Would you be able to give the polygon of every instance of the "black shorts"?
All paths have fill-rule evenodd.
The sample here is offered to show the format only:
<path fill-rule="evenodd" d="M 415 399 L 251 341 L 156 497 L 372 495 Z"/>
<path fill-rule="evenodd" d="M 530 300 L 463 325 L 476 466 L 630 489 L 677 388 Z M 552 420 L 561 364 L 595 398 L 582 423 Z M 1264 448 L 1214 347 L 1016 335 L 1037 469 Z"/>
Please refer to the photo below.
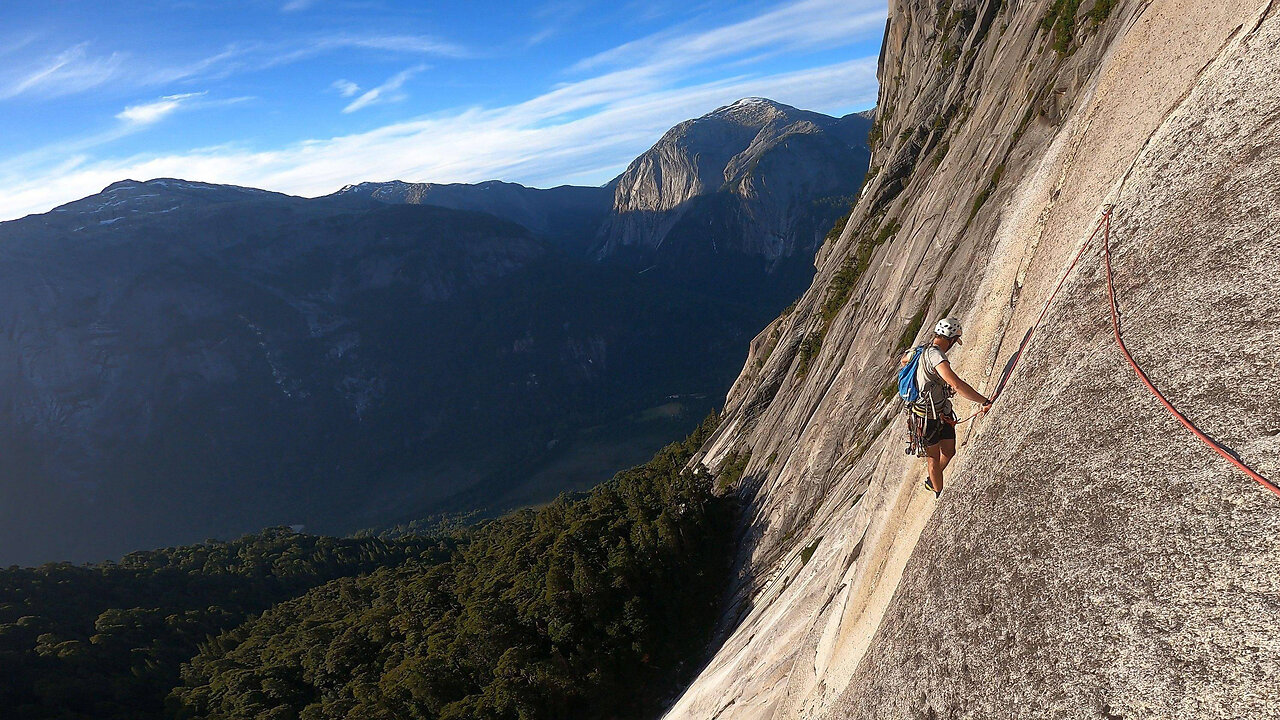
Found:
<path fill-rule="evenodd" d="M 927 419 L 925 423 L 923 438 L 923 446 L 930 447 L 939 443 L 945 440 L 956 440 L 956 435 L 955 426 L 941 419 Z"/>

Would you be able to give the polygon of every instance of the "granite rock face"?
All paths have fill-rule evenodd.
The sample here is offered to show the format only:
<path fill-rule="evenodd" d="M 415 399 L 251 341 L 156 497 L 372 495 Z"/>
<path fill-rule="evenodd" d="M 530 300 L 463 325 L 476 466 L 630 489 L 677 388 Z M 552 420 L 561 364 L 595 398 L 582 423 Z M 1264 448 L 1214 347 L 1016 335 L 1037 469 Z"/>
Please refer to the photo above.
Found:
<path fill-rule="evenodd" d="M 866 135 L 870 122 L 863 114 L 837 118 L 800 110 L 762 98 L 746 98 L 700 118 L 676 125 L 614 181 L 614 207 L 599 234 L 598 258 L 624 253 L 659 259 L 675 245 L 705 246 L 717 240 L 726 246 L 710 248 L 711 253 L 735 251 L 771 262 L 812 251 L 826 230 L 822 221 L 814 222 L 813 201 L 852 197 L 862 180 L 860 173 L 867 165 Z M 717 215 L 730 217 L 737 232 L 710 234 L 704 229 Z"/>
<path fill-rule="evenodd" d="M 905 432 L 897 403 L 886 390 L 900 349 L 925 340 L 934 319 L 949 313 L 965 321 L 965 344 L 950 357 L 959 374 L 987 394 L 1107 206 L 1115 205 L 1111 242 L 1120 317 L 1131 352 L 1177 407 L 1266 476 L 1280 477 L 1280 368 L 1275 361 L 1280 173 L 1280 6 L 1261 0 L 1086 3 L 892 0 L 880 73 L 882 83 L 869 181 L 842 236 L 819 251 L 817 278 L 795 309 L 762 330 L 728 399 L 723 426 L 700 460 L 715 469 L 732 453 L 752 452 L 738 490 L 747 502 L 737 574 L 718 652 L 669 713 L 669 718 L 1280 718 L 1280 500 L 1244 476 L 1184 430 L 1139 382 L 1114 343 L 1098 240 L 1070 274 L 992 414 L 960 429 L 961 448 L 940 501 L 921 487 L 924 464 L 903 454 Z M 831 302 L 835 274 L 861 267 L 844 303 Z"/>

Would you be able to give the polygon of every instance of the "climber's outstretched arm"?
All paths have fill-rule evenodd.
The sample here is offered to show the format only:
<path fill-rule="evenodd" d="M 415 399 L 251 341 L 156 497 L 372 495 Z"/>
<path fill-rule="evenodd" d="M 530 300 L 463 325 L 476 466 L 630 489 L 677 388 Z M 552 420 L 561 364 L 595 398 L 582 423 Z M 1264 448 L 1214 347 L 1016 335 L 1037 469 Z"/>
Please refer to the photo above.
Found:
<path fill-rule="evenodd" d="M 938 373 L 958 394 L 967 399 L 985 406 L 991 403 L 986 397 L 979 393 L 957 375 L 950 366 L 949 362 L 941 362 L 936 368 Z"/>

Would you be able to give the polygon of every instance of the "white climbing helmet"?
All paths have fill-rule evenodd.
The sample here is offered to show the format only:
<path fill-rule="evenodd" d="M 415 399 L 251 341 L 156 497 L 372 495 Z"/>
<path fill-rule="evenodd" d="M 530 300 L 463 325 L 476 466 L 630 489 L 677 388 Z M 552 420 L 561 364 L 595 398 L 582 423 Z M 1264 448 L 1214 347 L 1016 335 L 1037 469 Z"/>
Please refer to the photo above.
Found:
<path fill-rule="evenodd" d="M 935 327 L 934 331 L 936 335 L 956 340 L 958 343 L 962 332 L 962 327 L 958 318 L 950 317 L 939 320 Z"/>

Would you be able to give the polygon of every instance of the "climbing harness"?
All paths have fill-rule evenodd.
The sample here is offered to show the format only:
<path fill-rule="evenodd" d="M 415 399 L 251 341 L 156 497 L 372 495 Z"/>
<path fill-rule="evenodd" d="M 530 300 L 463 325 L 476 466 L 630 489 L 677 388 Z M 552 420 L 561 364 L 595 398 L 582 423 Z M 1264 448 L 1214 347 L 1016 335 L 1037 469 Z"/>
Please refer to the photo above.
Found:
<path fill-rule="evenodd" d="M 1110 248 L 1110 221 L 1114 205 L 1105 205 L 1102 216 L 1093 232 L 1082 246 L 1062 276 L 1037 319 L 1028 330 L 1015 353 L 1006 364 L 996 390 L 991 399 L 993 403 L 998 399 L 1029 344 L 1037 327 L 1043 319 L 1056 296 L 1080 258 L 1098 235 L 1102 235 L 1104 261 L 1110 312 L 1115 340 L 1125 358 L 1139 378 L 1149 390 L 1173 416 L 1194 435 L 1252 479 L 1280 498 L 1280 487 L 1249 467 L 1232 451 L 1208 436 L 1174 406 L 1154 384 L 1132 356 L 1122 338 L 1117 300 L 1114 287 Z"/>
<path fill-rule="evenodd" d="M 927 457 L 927 446 L 925 438 L 929 419 L 923 405 L 916 404 L 907 408 L 906 419 L 908 431 L 907 447 L 904 453 L 921 458 Z M 964 420 L 958 420 L 953 416 L 941 414 L 936 420 L 955 426 L 973 419 L 972 415 Z"/>
<path fill-rule="evenodd" d="M 906 408 L 906 423 L 908 432 L 906 454 L 921 458 L 927 457 L 927 446 L 925 439 L 929 414 L 936 415 L 936 419 L 954 426 L 964 421 L 957 421 L 955 417 L 938 411 L 934 404 L 934 396 L 931 391 L 927 396 L 931 413 L 926 411 L 924 393 L 917 380 L 924 352 L 930 346 L 926 344 L 917 347 L 908 354 L 898 373 L 899 396 Z M 951 332 L 959 335 L 959 322 L 949 318 L 940 321 L 936 333 L 948 337 L 952 337 Z M 953 390 L 948 386 L 944 386 L 948 397 L 954 394 Z M 925 386 L 936 385 L 938 381 L 930 380 Z"/>

